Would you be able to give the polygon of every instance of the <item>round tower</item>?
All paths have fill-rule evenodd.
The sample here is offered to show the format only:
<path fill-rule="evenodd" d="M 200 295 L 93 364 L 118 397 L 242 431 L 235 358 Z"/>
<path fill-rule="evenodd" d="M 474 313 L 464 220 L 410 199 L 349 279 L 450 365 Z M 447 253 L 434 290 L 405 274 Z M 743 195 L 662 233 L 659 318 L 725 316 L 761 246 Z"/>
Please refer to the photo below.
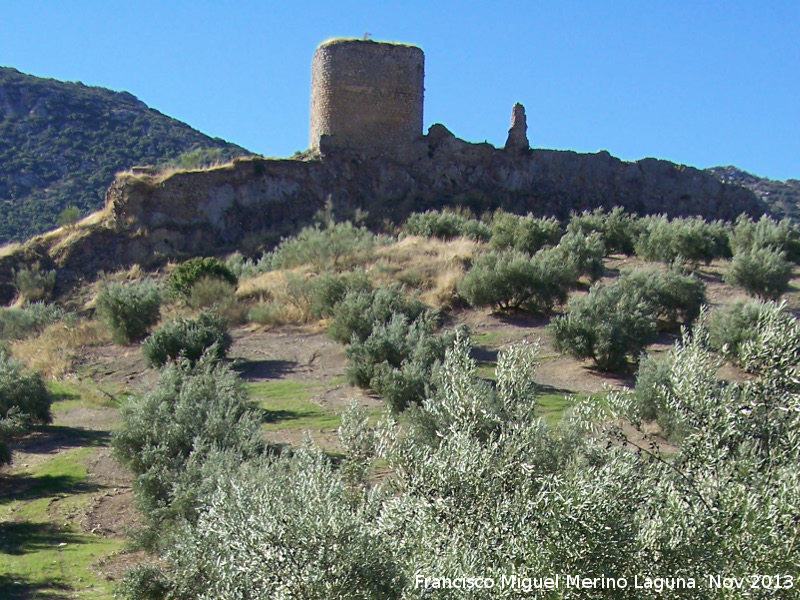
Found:
<path fill-rule="evenodd" d="M 367 40 L 333 40 L 321 44 L 315 52 L 312 64 L 312 77 L 310 143 L 311 149 L 356 149 L 372 155 L 404 153 L 404 149 L 423 134 L 424 54 L 420 48 L 408 45 Z"/>

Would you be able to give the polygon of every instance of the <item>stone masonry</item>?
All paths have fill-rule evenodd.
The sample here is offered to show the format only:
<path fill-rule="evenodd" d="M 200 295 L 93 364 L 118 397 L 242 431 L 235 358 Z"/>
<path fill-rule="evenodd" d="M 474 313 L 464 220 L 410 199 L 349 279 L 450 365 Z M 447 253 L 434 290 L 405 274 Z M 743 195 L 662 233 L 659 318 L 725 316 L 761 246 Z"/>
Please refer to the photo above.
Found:
<path fill-rule="evenodd" d="M 423 136 L 424 54 L 420 48 L 408 45 L 360 40 L 334 40 L 320 45 L 315 52 L 312 64 L 312 84 L 310 138 L 310 147 L 323 153 L 335 149 L 358 150 L 372 157 L 385 154 L 399 159 L 411 145 Z"/>

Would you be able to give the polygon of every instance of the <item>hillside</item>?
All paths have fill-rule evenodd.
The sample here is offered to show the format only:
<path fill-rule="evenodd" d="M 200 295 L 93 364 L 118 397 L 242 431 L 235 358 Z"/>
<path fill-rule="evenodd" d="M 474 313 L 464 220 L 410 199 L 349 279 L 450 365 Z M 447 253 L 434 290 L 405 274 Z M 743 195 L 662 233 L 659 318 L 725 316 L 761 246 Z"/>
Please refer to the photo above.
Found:
<path fill-rule="evenodd" d="M 212 138 L 147 106 L 130 93 L 36 77 L 22 73 L 12 68 L 0 67 L 0 243 L 13 240 L 21 240 L 53 228 L 61 211 L 70 205 L 78 208 L 83 215 L 102 207 L 106 190 L 117 173 L 135 165 L 160 164 L 197 149 L 214 150 L 220 159 L 249 154 L 245 149 L 216 138 Z"/>
<path fill-rule="evenodd" d="M 788 217 L 800 220 L 800 180 L 794 179 L 782 181 L 759 177 L 733 166 L 711 168 L 707 170 L 723 182 L 742 186 L 754 192 L 758 198 L 764 201 L 767 205 L 771 214 L 777 217 Z"/>
<path fill-rule="evenodd" d="M 405 565 L 401 535 L 353 536 L 352 531 L 389 522 L 424 539 L 411 549 L 419 560 L 435 561 L 442 546 L 456 556 L 478 547 L 488 572 L 500 560 L 495 549 L 513 537 L 501 521 L 512 515 L 526 528 L 519 563 L 531 556 L 556 570 L 571 568 L 569 551 L 578 546 L 582 565 L 602 564 L 609 552 L 629 579 L 662 564 L 649 556 L 668 556 L 672 570 L 698 556 L 725 573 L 747 573 L 754 554 L 734 551 L 744 542 L 768 549 L 795 573 L 800 553 L 791 540 L 777 544 L 797 513 L 797 458 L 783 458 L 785 469 L 766 470 L 759 446 L 746 439 L 731 453 L 725 434 L 759 436 L 796 445 L 799 413 L 777 402 L 795 402 L 795 367 L 745 372 L 745 359 L 766 361 L 778 351 L 794 366 L 800 351 L 800 290 L 796 264 L 788 265 L 781 295 L 787 306 L 750 302 L 752 292 L 730 277 L 749 232 L 693 219 L 639 218 L 621 211 L 586 213 L 567 224 L 500 212 L 481 222 L 462 212 L 417 213 L 390 235 L 377 235 L 327 214 L 256 261 L 233 253 L 225 262 L 193 261 L 148 271 L 137 265 L 59 297 L 59 306 L 38 304 L 0 309 L 0 342 L 28 369 L 46 377 L 53 418 L 10 436 L 11 463 L 0 465 L 0 598 L 97 598 L 137 600 L 170 597 L 144 593 L 183 583 L 179 578 L 199 561 L 212 566 L 206 579 L 190 578 L 184 598 L 231 598 L 218 590 L 230 580 L 244 589 L 255 580 L 263 588 L 234 597 L 268 598 L 273 581 L 295 589 L 314 576 L 336 583 L 356 573 L 385 582 L 384 565 L 360 572 L 369 540 L 388 545 L 389 564 Z M 230 327 L 226 360 L 180 368 L 150 363 L 149 343 L 115 341 L 115 322 L 98 302 L 104 294 L 152 288 L 153 279 L 166 290 L 181 282 L 187 296 L 163 294 L 150 318 L 151 341 L 180 322 L 200 324 L 211 315 Z M 558 324 L 585 317 L 585 300 L 616 288 L 622 301 L 598 304 L 599 336 L 606 330 L 624 359 L 614 373 L 601 369 L 599 344 L 594 357 L 564 347 Z M 258 558 L 301 546 L 333 554 L 354 547 L 360 552 L 343 572 L 304 562 L 303 580 L 276 561 Z M 232 465 L 220 454 L 206 452 L 209 434 L 225 431 L 220 449 L 239 453 L 241 430 L 250 431 L 264 454 L 236 456 Z M 771 222 L 760 243 L 789 251 L 800 234 Z M 418 523 L 394 510 L 398 502 L 417 502 L 442 512 Z M 526 291 L 555 291 L 551 306 L 525 300 L 516 309 L 501 296 Z M 452 429 L 436 424 L 436 446 L 422 438 L 436 406 L 455 415 Z M 678 345 L 680 326 L 699 321 L 710 334 L 687 346 Z M 435 401 L 389 418 L 383 410 L 422 393 Z M 411 572 L 390 582 L 398 593 L 362 594 L 367 598 L 404 598 L 414 580 Z M 217 508 L 232 476 L 244 492 L 226 503 L 237 519 Z M 674 557 L 666 551 L 680 522 L 692 533 Z M 410 478 L 396 460 L 412 460 L 424 470 L 420 485 Z M 452 529 L 477 531 L 467 544 L 450 548 Z M 172 489 L 170 513 L 155 507 L 151 496 Z M 0 354 L 5 380 L 20 379 L 19 366 Z M 477 441 L 460 449 L 449 442 L 466 427 Z M 139 440 L 140 463 L 125 459 L 125 440 Z M 680 266 L 669 265 L 671 256 L 694 248 L 699 253 Z M 199 544 L 192 535 L 226 535 L 223 543 Z M 572 502 L 553 517 L 546 509 L 563 496 Z M 627 406 L 619 421 L 587 422 Z M 469 331 L 472 349 L 453 341 L 456 331 Z M 508 388 L 519 398 L 515 407 L 497 401 Z M 511 268 L 517 269 L 517 286 L 498 285 Z M 724 429 L 688 418 L 710 414 Z M 146 462 L 175 448 L 167 465 Z M 232 563 L 247 575 L 239 581 L 226 571 Z M 319 462 L 293 462 L 314 451 Z M 719 532 L 711 545 L 699 531 Z M 720 244 L 703 257 L 712 236 Z M 639 593 L 613 598 L 661 598 Z M 229 415 L 252 415 L 231 425 Z"/>

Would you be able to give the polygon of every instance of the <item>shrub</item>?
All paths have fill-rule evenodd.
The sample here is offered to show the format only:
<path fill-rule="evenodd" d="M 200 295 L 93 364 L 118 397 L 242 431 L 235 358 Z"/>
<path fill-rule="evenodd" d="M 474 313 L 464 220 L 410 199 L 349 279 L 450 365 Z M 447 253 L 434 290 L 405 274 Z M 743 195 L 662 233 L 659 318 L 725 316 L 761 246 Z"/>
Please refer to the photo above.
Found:
<path fill-rule="evenodd" d="M 789 289 L 789 284 L 792 274 L 792 265 L 786 258 L 785 252 L 766 247 L 738 253 L 734 256 L 729 269 L 725 276 L 726 283 L 742 288 L 749 294 L 765 300 L 776 300 Z"/>
<path fill-rule="evenodd" d="M 499 210 L 494 213 L 491 223 L 491 244 L 494 249 L 501 250 L 514 250 L 532 255 L 547 246 L 555 246 L 562 237 L 563 229 L 558 221 L 553 218 L 537 218 L 530 214 L 525 217 Z"/>
<path fill-rule="evenodd" d="M 238 282 L 237 277 L 226 264 L 213 257 L 206 258 L 199 257 L 188 260 L 178 266 L 169 276 L 166 285 L 170 297 L 186 299 L 192 291 L 193 287 L 202 279 L 218 279 L 226 282 L 231 286 L 235 287 Z"/>
<path fill-rule="evenodd" d="M 620 207 L 615 207 L 609 213 L 600 208 L 593 211 L 585 211 L 579 215 L 573 214 L 567 228 L 567 233 L 575 233 L 587 236 L 593 233 L 598 233 L 601 237 L 607 253 L 619 253 L 630 255 L 634 253 L 635 241 L 640 232 L 640 223 L 637 217 L 626 212 Z"/>
<path fill-rule="evenodd" d="M 655 340 L 657 332 L 655 312 L 652 305 L 640 295 L 629 293 L 622 284 L 601 286 L 594 284 L 588 295 L 573 297 L 569 303 L 569 314 L 557 317 L 551 323 L 550 328 L 554 336 L 556 349 L 580 359 L 591 358 L 602 371 L 622 371 L 628 366 L 627 357 L 637 358 L 643 349 Z"/>
<path fill-rule="evenodd" d="M 314 317 L 319 318 L 332 316 L 335 305 L 341 301 L 348 293 L 371 293 L 372 286 L 366 274 L 362 271 L 355 271 L 338 274 L 322 274 L 312 280 L 310 293 L 311 299 L 310 311 Z"/>
<path fill-rule="evenodd" d="M 734 254 L 744 253 L 763 248 L 770 248 L 774 250 L 786 252 L 788 259 L 796 263 L 800 260 L 800 231 L 795 223 L 788 219 L 777 222 L 764 214 L 759 221 L 755 222 L 748 215 L 740 215 L 737 219 L 730 235 L 730 243 L 731 249 Z"/>
<path fill-rule="evenodd" d="M 470 238 L 479 241 L 489 241 L 492 233 L 489 227 L 484 223 L 467 215 L 447 210 L 439 211 L 431 210 L 424 213 L 417 213 L 410 215 L 403 227 L 405 233 L 427 237 L 434 237 L 446 240 L 461 236 Z"/>
<path fill-rule="evenodd" d="M 670 375 L 673 367 L 670 356 L 659 358 L 649 355 L 641 360 L 637 371 L 635 387 L 632 396 L 633 401 L 630 415 L 635 422 L 658 422 L 665 435 L 672 436 L 679 432 L 680 426 L 668 404 L 668 400 L 673 391 Z"/>
<path fill-rule="evenodd" d="M 216 486 L 213 475 L 259 455 L 266 449 L 260 433 L 261 412 L 248 401 L 246 393 L 236 373 L 226 364 L 204 357 L 193 367 L 186 359 L 164 367 L 154 389 L 132 398 L 121 408 L 122 426 L 114 435 L 112 443 L 114 455 L 134 473 L 134 491 L 140 508 L 155 531 L 181 518 L 194 519 L 197 513 L 197 498 Z"/>
<path fill-rule="evenodd" d="M 730 257 L 730 248 L 728 244 L 728 225 L 721 221 L 709 223 L 699 217 L 669 219 L 663 215 L 642 218 L 643 230 L 635 244 L 636 255 L 646 260 L 670 263 L 680 256 L 694 264 L 704 263 L 708 264 L 715 258 Z"/>
<path fill-rule="evenodd" d="M 0 339 L 21 339 L 40 331 L 48 325 L 64 319 L 66 315 L 63 309 L 53 304 L 46 304 L 42 302 L 35 302 L 21 308 L 0 308 Z"/>
<path fill-rule="evenodd" d="M 127 344 L 141 340 L 147 335 L 151 327 L 157 323 L 160 316 L 161 296 L 160 289 L 152 279 L 145 279 L 138 282 L 125 284 L 119 283 L 109 283 L 103 286 L 96 298 L 96 312 L 101 321 L 105 323 L 112 335 L 113 340 L 119 344 Z"/>
<path fill-rule="evenodd" d="M 348 291 L 341 300 L 335 304 L 332 311 L 332 319 L 327 332 L 331 338 L 342 343 L 349 343 L 354 339 L 362 342 L 368 338 L 376 324 L 387 324 L 396 312 L 406 316 L 411 322 L 429 308 L 417 298 L 408 296 L 402 287 L 395 283 L 372 291 Z"/>
<path fill-rule="evenodd" d="M 539 251 L 534 257 L 514 251 L 491 251 L 478 257 L 470 270 L 458 284 L 458 293 L 473 307 L 490 307 L 503 310 L 525 309 L 536 312 L 546 312 L 555 305 L 566 301 L 570 287 L 574 282 L 574 274 L 563 263 L 564 257 L 562 253 L 554 249 Z"/>
<path fill-rule="evenodd" d="M 128 570 L 121 581 L 116 586 L 114 592 L 116 597 L 129 598 L 133 600 L 166 600 L 171 589 L 171 585 L 164 570 L 156 565 L 146 564 L 140 564 Z"/>
<path fill-rule="evenodd" d="M 356 266 L 368 258 L 376 246 L 383 242 L 364 227 L 356 227 L 350 221 L 339 223 L 326 222 L 328 223 L 304 228 L 297 236 L 283 239 L 277 247 L 268 255 L 261 259 L 262 268 L 277 269 L 288 269 L 303 265 L 311 265 L 319 271 L 340 270 Z"/>
<path fill-rule="evenodd" d="M 708 321 L 709 347 L 738 362 L 740 349 L 745 342 L 755 339 L 759 321 L 766 309 L 765 303 L 758 301 L 743 302 L 739 301 L 726 309 L 718 309 L 711 312 Z"/>
<path fill-rule="evenodd" d="M 290 455 L 255 465 L 247 464 L 222 478 L 217 488 L 207 499 L 207 508 L 196 525 L 185 526 L 165 557 L 175 565 L 175 594 L 169 597 L 187 599 L 212 598 L 216 600 L 284 598 L 316 600 L 331 599 L 367 599 L 400 600 L 406 578 L 401 569 L 401 559 L 394 551 L 393 537 L 380 531 L 373 522 L 379 513 L 384 496 L 379 493 L 354 494 L 341 469 L 334 468 L 323 451 L 307 445 Z"/>
<path fill-rule="evenodd" d="M 227 325 L 223 319 L 217 315 L 209 313 L 204 313 L 195 319 L 185 318 L 166 324 L 157 330 L 143 342 L 142 347 L 147 363 L 151 366 L 160 367 L 181 357 L 186 359 L 192 364 L 198 361 L 208 349 L 213 348 L 212 354 L 218 359 L 224 359 L 232 343 L 232 339 L 228 331 Z"/>
<path fill-rule="evenodd" d="M 557 253 L 561 255 L 562 267 L 576 283 L 581 276 L 586 276 L 593 282 L 601 278 L 606 270 L 602 261 L 606 253 L 601 234 L 592 233 L 587 236 L 576 232 L 564 234 L 556 248 Z"/>
<path fill-rule="evenodd" d="M 284 312 L 283 307 L 276 302 L 271 301 L 257 303 L 251 307 L 248 313 L 247 318 L 249 322 L 256 323 L 263 325 L 279 325 L 287 322 L 284 318 Z"/>
<path fill-rule="evenodd" d="M 674 329 L 679 322 L 690 327 L 699 314 L 705 301 L 705 284 L 685 269 L 681 261 L 675 261 L 666 273 L 659 269 L 636 269 L 623 271 L 617 284 L 625 288 L 625 293 L 638 296 L 650 304 L 655 316 L 665 320 L 668 329 Z"/>
<path fill-rule="evenodd" d="M 10 451 L 7 443 L 12 437 L 29 429 L 32 425 L 49 423 L 53 420 L 50 409 L 52 398 L 40 373 L 25 373 L 20 363 L 14 360 L 4 351 L 0 350 L 0 465 L 10 463 Z"/>
<path fill-rule="evenodd" d="M 56 270 L 41 271 L 40 263 L 36 262 L 31 268 L 24 268 L 14 272 L 14 284 L 21 299 L 25 302 L 35 302 L 49 299 L 55 284 L 56 276 Z"/>
<path fill-rule="evenodd" d="M 370 335 L 364 341 L 354 340 L 346 351 L 348 362 L 346 374 L 349 383 L 364 388 L 371 388 L 385 400 L 393 412 L 401 412 L 410 404 L 419 403 L 424 399 L 426 387 L 430 380 L 431 370 L 436 362 L 443 359 L 445 350 L 452 340 L 449 336 L 439 336 L 434 334 L 437 325 L 435 315 L 426 311 L 411 322 L 405 314 L 394 313 L 388 323 L 376 323 Z"/>
<path fill-rule="evenodd" d="M 67 206 L 58 216 L 56 223 L 59 227 L 71 227 L 75 225 L 80 218 L 80 209 L 74 206 Z"/>
<path fill-rule="evenodd" d="M 205 276 L 194 283 L 191 287 L 186 299 L 186 305 L 195 310 L 214 307 L 223 308 L 235 302 L 235 295 L 236 287 L 225 280 L 215 277 L 211 277 Z"/>

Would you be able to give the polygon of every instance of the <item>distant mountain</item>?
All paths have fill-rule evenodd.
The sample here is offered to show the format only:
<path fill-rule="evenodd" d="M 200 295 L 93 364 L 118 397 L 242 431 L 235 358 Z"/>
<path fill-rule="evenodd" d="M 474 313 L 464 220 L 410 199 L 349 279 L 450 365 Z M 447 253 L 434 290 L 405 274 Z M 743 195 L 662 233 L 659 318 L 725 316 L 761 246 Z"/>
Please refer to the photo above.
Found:
<path fill-rule="evenodd" d="M 105 192 L 117 173 L 138 165 L 162 164 L 189 152 L 225 160 L 232 157 L 251 154 L 243 148 L 206 135 L 149 107 L 130 93 L 36 77 L 22 73 L 12 68 L 0 67 L 0 243 L 26 238 L 54 227 L 60 213 L 68 206 L 74 206 L 84 215 L 103 206 Z"/>
<path fill-rule="evenodd" d="M 767 204 L 772 215 L 779 218 L 789 217 L 800 220 L 800 179 L 790 179 L 786 181 L 781 181 L 758 177 L 733 166 L 709 168 L 706 170 L 725 183 L 732 183 L 744 186 L 752 191 Z"/>

